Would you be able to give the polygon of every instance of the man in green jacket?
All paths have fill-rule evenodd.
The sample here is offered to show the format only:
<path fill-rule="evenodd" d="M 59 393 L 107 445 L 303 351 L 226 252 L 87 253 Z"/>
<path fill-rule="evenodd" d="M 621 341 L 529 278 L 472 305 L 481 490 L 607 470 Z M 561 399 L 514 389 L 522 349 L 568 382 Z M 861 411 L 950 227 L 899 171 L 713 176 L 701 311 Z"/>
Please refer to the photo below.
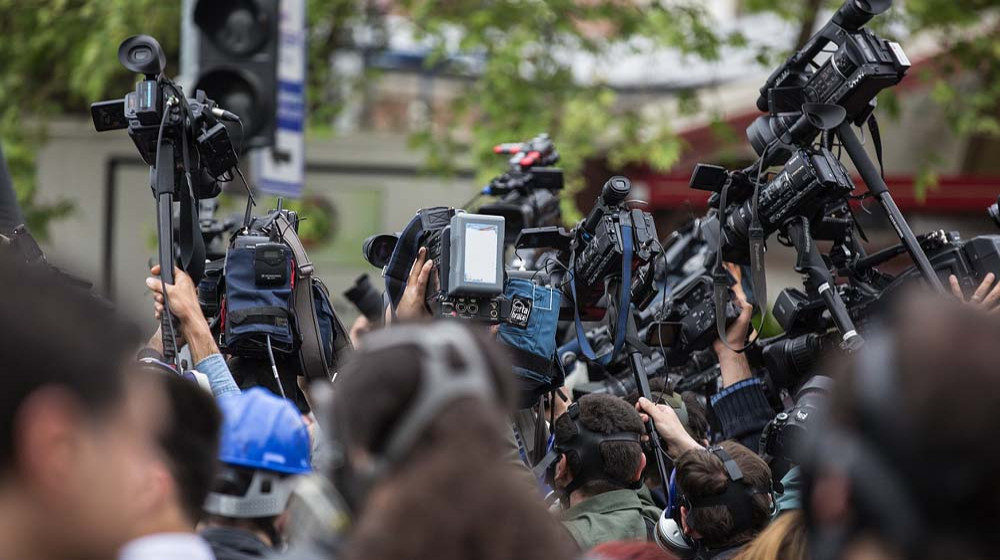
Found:
<path fill-rule="evenodd" d="M 593 394 L 582 398 L 555 421 L 554 428 L 554 446 L 560 457 L 553 465 L 552 484 L 560 492 L 564 509 L 562 513 L 563 524 L 584 551 L 601 543 L 619 540 L 647 540 L 659 516 L 660 511 L 642 504 L 637 491 L 646 460 L 639 442 L 644 430 L 642 422 L 636 410 L 623 400 L 609 395 Z"/>

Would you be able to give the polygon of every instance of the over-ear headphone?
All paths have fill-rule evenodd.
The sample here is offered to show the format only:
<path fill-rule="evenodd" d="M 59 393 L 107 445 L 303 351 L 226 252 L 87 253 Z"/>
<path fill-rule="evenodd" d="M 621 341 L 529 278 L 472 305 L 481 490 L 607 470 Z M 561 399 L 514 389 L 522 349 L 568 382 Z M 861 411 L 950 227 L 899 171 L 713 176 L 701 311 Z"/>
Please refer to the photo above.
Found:
<path fill-rule="evenodd" d="M 573 435 L 567 441 L 556 442 L 552 449 L 534 469 L 537 475 L 544 473 L 547 482 L 551 487 L 554 481 L 556 464 L 563 455 L 572 455 L 576 458 L 574 462 L 580 465 L 578 472 L 573 472 L 573 480 L 562 492 L 567 496 L 587 482 L 598 480 L 605 480 L 617 483 L 626 488 L 639 489 L 642 480 L 630 481 L 617 480 L 607 472 L 600 446 L 606 442 L 624 442 L 641 444 L 641 434 L 634 432 L 619 432 L 607 434 L 592 431 L 585 426 L 580 419 L 580 402 L 575 402 L 568 407 L 566 414 L 572 423 Z"/>
<path fill-rule="evenodd" d="M 456 322 L 444 321 L 432 325 L 402 326 L 373 333 L 365 338 L 364 354 L 373 354 L 395 347 L 412 345 L 417 347 L 420 363 L 420 380 L 415 395 L 399 418 L 382 452 L 374 455 L 369 466 L 360 472 L 347 464 L 346 445 L 342 440 L 342 427 L 335 427 L 330 438 L 335 458 L 335 471 L 344 475 L 343 484 L 353 488 L 339 488 L 352 507 L 357 507 L 361 497 L 374 483 L 399 464 L 416 445 L 421 435 L 444 410 L 459 399 L 474 398 L 486 403 L 496 403 L 499 399 L 497 388 L 479 344 L 468 330 Z M 449 358 L 458 355 L 459 362 Z"/>
<path fill-rule="evenodd" d="M 728 509 L 733 519 L 733 532 L 738 533 L 751 527 L 753 520 L 753 496 L 762 493 L 762 489 L 756 489 L 746 482 L 739 466 L 726 450 L 720 446 L 714 446 L 705 450 L 716 456 L 722 463 L 728 479 L 726 487 L 722 493 L 694 498 L 679 493 L 676 483 L 676 467 L 671 476 L 671 487 L 670 506 L 662 513 L 654 534 L 657 544 L 665 551 L 685 560 L 696 557 L 699 545 L 681 530 L 679 506 L 683 505 L 688 511 L 688 526 L 695 530 L 690 514 L 694 509 L 723 506 Z M 771 495 L 772 512 L 775 502 L 772 490 L 769 488 L 765 491 Z"/>

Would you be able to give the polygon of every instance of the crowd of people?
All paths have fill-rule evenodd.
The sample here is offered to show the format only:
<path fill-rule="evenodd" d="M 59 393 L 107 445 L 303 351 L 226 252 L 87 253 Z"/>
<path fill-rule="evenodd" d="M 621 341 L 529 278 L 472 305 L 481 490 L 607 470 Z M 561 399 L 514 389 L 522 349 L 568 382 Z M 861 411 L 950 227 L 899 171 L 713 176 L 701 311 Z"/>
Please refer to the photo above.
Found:
<path fill-rule="evenodd" d="M 762 431 L 777 413 L 739 348 L 751 330 L 749 304 L 714 348 L 721 367 L 721 389 L 706 402 L 654 378 L 650 399 L 599 394 L 548 403 L 545 423 L 552 437 L 540 466 L 527 460 L 522 435 L 515 427 L 519 393 L 510 362 L 490 329 L 469 323 L 432 319 L 421 306 L 430 266 L 421 250 L 402 299 L 383 328 L 355 328 L 355 350 L 330 383 L 301 387 L 306 407 L 275 394 L 222 355 L 199 305 L 195 285 L 178 269 L 174 285 L 161 283 L 155 266 L 147 283 L 158 319 L 168 306 L 177 320 L 179 345 L 189 347 L 191 370 L 181 375 L 158 358 L 163 350 L 159 331 L 143 347 L 141 333 L 107 303 L 45 267 L 27 265 L 4 253 L 0 259 L 0 559 L 38 560 L 76 558 L 125 560 L 282 558 L 539 560 L 712 558 L 741 560 L 991 558 L 998 542 L 1000 454 L 992 438 L 992 416 L 1000 407 L 1000 322 L 988 312 L 1000 295 L 988 277 L 972 305 L 916 293 L 895 311 L 858 355 L 826 362 L 824 373 L 836 380 L 828 408 L 802 445 L 801 461 L 785 473 L 774 472 L 757 450 Z M 669 481 L 660 475 L 654 437 L 663 445 Z"/>

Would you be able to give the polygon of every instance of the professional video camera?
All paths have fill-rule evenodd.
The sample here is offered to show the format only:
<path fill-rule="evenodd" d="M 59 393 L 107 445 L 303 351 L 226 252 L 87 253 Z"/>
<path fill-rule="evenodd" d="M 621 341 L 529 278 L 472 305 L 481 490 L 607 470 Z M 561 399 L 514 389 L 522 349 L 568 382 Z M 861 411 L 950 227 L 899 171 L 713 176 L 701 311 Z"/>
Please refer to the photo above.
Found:
<path fill-rule="evenodd" d="M 773 480 L 778 483 L 794 465 L 800 462 L 801 447 L 818 412 L 824 407 L 833 387 L 833 380 L 828 377 L 817 375 L 808 380 L 796 394 L 794 405 L 789 409 L 779 413 L 764 429 L 761 435 L 758 453 L 770 465 Z"/>
<path fill-rule="evenodd" d="M 548 135 L 543 133 L 525 142 L 504 143 L 494 147 L 494 153 L 510 155 L 508 171 L 492 180 L 479 194 L 502 197 L 498 201 L 481 206 L 478 210 L 480 214 L 501 216 L 505 219 L 506 229 L 505 244 L 513 243 L 523 229 L 558 225 L 562 218 L 558 193 L 564 186 L 563 170 L 554 167 L 560 156 Z"/>
<path fill-rule="evenodd" d="M 827 149 L 802 148 L 796 150 L 780 172 L 761 188 L 757 201 L 753 197 L 753 187 L 747 179 L 746 172 L 729 173 L 722 167 L 698 164 L 693 172 L 690 184 L 692 188 L 721 193 L 723 189 L 730 189 L 732 204 L 720 209 L 725 217 L 722 226 L 721 248 L 723 260 L 744 265 L 751 265 L 750 239 L 756 205 L 759 220 L 765 237 L 781 229 L 789 219 L 804 217 L 818 223 L 829 202 L 844 199 L 854 190 L 853 182 L 841 162 Z M 723 202 L 721 196 L 713 199 L 719 203 Z"/>
<path fill-rule="evenodd" d="M 563 290 L 572 305 L 564 310 L 563 318 L 568 319 L 576 315 L 583 321 L 594 321 L 603 319 L 609 306 L 600 302 L 607 295 L 610 281 L 616 281 L 620 304 L 615 308 L 624 315 L 630 303 L 635 303 L 640 310 L 648 306 L 658 290 L 655 280 L 655 260 L 663 253 L 652 217 L 648 212 L 628 209 L 626 200 L 631 190 L 631 183 L 625 177 L 615 176 L 606 182 L 594 207 L 585 219 L 569 232 L 555 226 L 523 230 L 516 244 L 517 249 L 534 248 L 554 248 L 557 254 L 548 263 L 561 264 L 568 276 L 567 282 L 553 281 L 553 284 L 564 285 Z"/>
<path fill-rule="evenodd" d="M 127 69 L 145 76 L 123 99 L 98 102 L 91 105 L 92 120 L 98 131 L 126 129 L 144 161 L 152 168 L 152 189 L 157 202 L 157 219 L 162 282 L 172 283 L 175 254 L 173 235 L 173 201 L 180 200 L 180 226 L 179 231 L 181 266 L 197 284 L 201 279 L 205 264 L 205 243 L 199 228 L 197 199 L 216 197 L 220 191 L 217 181 L 231 180 L 233 169 L 243 177 L 237 166 L 238 158 L 222 120 L 239 121 L 236 115 L 217 106 L 199 90 L 193 98 L 187 98 L 179 85 L 164 77 L 165 55 L 157 41 L 145 34 L 127 38 L 119 47 L 118 59 Z M 169 310 L 162 317 L 164 356 L 168 362 L 176 361 L 175 320 Z"/>
<path fill-rule="evenodd" d="M 465 213 L 446 208 L 421 209 L 421 219 L 425 222 L 419 245 L 427 248 L 427 258 L 433 260 L 435 269 L 429 284 L 426 296 L 427 306 L 436 315 L 496 323 L 500 322 L 504 277 L 503 246 L 505 223 L 504 217 Z"/>
<path fill-rule="evenodd" d="M 762 88 L 756 104 L 759 110 L 771 113 L 755 120 L 747 130 L 747 136 L 755 151 L 763 157 L 768 150 L 774 151 L 765 161 L 764 166 L 783 162 L 792 155 L 787 147 L 810 145 L 820 130 L 837 127 L 844 121 L 860 126 L 868 120 L 876 106 L 875 97 L 879 92 L 900 82 L 911 65 L 899 44 L 879 37 L 863 27 L 874 17 L 889 10 L 892 0 L 847 0 L 826 25 L 772 74 Z M 827 49 L 832 43 L 836 48 L 832 53 Z M 820 62 L 821 56 L 827 56 L 825 62 Z"/>

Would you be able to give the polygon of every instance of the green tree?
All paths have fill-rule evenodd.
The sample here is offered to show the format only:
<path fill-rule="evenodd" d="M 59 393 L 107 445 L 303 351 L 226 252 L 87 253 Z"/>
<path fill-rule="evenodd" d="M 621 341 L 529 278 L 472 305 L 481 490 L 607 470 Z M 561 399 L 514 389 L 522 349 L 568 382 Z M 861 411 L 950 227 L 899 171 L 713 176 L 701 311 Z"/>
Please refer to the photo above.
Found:
<path fill-rule="evenodd" d="M 496 143 L 527 138 L 543 131 L 551 133 L 559 148 L 569 191 L 581 187 L 584 160 L 605 152 L 614 166 L 641 160 L 660 170 L 675 164 L 682 147 L 667 119 L 645 119 L 635 108 L 621 107 L 611 86 L 600 75 L 583 82 L 574 79 L 568 54 L 583 52 L 610 63 L 611 46 L 631 39 L 634 52 L 674 48 L 689 56 L 715 60 L 726 41 L 741 42 L 740 36 L 721 37 L 714 31 L 701 1 L 657 2 L 642 3 L 607 0 L 490 1 L 456 0 L 444 3 L 427 0 L 406 0 L 399 2 L 423 37 L 435 46 L 435 64 L 457 44 L 459 50 L 481 56 L 480 74 L 452 105 L 443 122 L 435 118 L 414 135 L 415 144 L 427 149 L 431 169 L 446 169 L 456 151 L 468 148 L 457 137 L 467 127 L 472 127 L 471 154 L 484 180 L 499 166 L 491 148 Z M 567 204 L 570 215 L 576 210 Z"/>

